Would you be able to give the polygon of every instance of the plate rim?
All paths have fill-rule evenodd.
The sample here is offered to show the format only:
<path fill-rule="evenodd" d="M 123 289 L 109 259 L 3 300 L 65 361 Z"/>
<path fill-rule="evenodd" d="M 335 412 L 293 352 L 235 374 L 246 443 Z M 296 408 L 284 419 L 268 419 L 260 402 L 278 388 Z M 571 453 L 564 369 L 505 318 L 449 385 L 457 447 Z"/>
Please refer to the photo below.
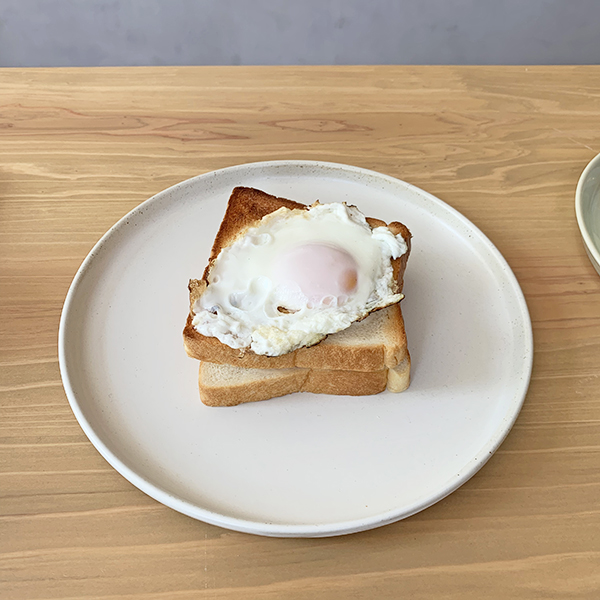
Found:
<path fill-rule="evenodd" d="M 140 490 L 157 501 L 185 515 L 210 524 L 236 531 L 272 537 L 326 537 L 349 534 L 372 529 L 405 519 L 435 504 L 455 491 L 475 475 L 488 461 L 509 434 L 521 411 L 530 385 L 534 356 L 533 329 L 527 302 L 517 278 L 503 255 L 488 237 L 471 221 L 457 210 L 436 196 L 401 179 L 372 170 L 347 164 L 314 160 L 291 160 L 262 161 L 238 164 L 214 170 L 186 179 L 160 191 L 142 202 L 122 217 L 104 233 L 88 253 L 75 273 L 64 301 L 59 324 L 58 341 L 59 369 L 67 399 L 77 421 L 91 443 L 106 461 L 122 476 Z M 207 509 L 177 497 L 139 475 L 110 450 L 87 420 L 72 387 L 66 353 L 66 330 L 81 282 L 96 255 L 117 231 L 127 226 L 128 219 L 179 188 L 185 187 L 196 181 L 247 169 L 263 170 L 277 167 L 310 167 L 345 172 L 382 179 L 393 185 L 399 184 L 445 209 L 481 239 L 499 262 L 514 294 L 522 318 L 523 336 L 524 376 L 511 401 L 511 412 L 503 417 L 499 426 L 476 455 L 462 467 L 455 480 L 437 493 L 400 510 L 394 509 L 368 517 L 332 523 L 309 525 L 299 525 L 272 523 L 227 516 Z"/>
<path fill-rule="evenodd" d="M 579 177 L 575 193 L 575 206 L 576 218 L 581 236 L 582 236 L 585 248 L 592 257 L 596 261 L 596 265 L 600 265 L 600 250 L 593 240 L 583 212 L 583 188 L 590 172 L 600 166 L 600 154 L 598 154 L 589 161 Z"/>

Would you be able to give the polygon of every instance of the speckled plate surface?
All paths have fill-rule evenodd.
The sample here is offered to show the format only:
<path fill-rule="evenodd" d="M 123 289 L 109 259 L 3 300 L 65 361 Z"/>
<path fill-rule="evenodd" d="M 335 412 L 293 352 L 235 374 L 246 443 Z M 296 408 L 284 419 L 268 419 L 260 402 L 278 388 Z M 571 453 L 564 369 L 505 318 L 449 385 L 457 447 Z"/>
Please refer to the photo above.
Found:
<path fill-rule="evenodd" d="M 94 446 L 118 472 L 151 497 L 189 516 L 231 529 L 271 536 L 326 536 L 360 531 L 394 522 L 424 509 L 454 491 L 480 469 L 505 438 L 520 411 L 529 384 L 533 351 L 530 319 L 520 287 L 502 255 L 472 223 L 438 199 L 397 179 L 350 166 L 304 161 L 281 161 L 237 166 L 199 176 L 159 193 L 126 216 L 103 237 L 78 270 L 64 305 L 59 336 L 60 365 L 65 389 L 76 417 Z M 188 309 L 187 279 L 200 276 L 231 191 L 237 184 L 250 186 L 306 203 L 340 201 L 356 204 L 368 216 L 405 222 L 415 236 L 406 274 L 403 307 L 412 361 L 412 384 L 407 392 L 366 397 L 342 397 L 301 394 L 230 408 L 207 408 L 198 400 L 196 362 L 184 354 L 181 333 Z"/>

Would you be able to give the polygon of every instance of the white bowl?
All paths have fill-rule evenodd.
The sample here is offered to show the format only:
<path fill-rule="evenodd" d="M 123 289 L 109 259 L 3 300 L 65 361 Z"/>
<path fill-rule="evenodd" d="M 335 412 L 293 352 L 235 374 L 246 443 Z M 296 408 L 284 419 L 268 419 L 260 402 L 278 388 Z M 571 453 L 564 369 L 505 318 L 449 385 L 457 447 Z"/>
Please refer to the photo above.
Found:
<path fill-rule="evenodd" d="M 580 177 L 577 185 L 575 198 L 576 216 L 587 253 L 596 271 L 600 274 L 600 153 L 586 167 Z"/>

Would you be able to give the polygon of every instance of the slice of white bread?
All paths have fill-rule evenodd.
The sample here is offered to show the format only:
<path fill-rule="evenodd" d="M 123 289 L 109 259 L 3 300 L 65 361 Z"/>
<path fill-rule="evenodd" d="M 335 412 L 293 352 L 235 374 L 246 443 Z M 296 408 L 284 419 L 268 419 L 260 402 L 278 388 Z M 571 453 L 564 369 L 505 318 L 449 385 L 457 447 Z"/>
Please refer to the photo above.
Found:
<path fill-rule="evenodd" d="M 201 400 L 206 405 L 214 407 L 223 406 L 235 406 L 242 403 L 259 401 L 298 392 L 309 392 L 319 394 L 350 395 L 359 396 L 377 394 L 387 389 L 392 392 L 403 392 L 410 384 L 410 359 L 407 354 L 405 359 L 394 368 L 368 372 L 298 368 L 274 369 L 252 369 L 201 361 L 199 371 L 199 387 Z"/>
<path fill-rule="evenodd" d="M 251 188 L 238 187 L 233 190 L 220 228 L 215 239 L 210 258 L 202 280 L 191 280 L 189 284 L 190 308 L 183 334 L 185 350 L 190 357 L 203 361 L 255 369 L 286 369 L 295 367 L 328 370 L 346 370 L 368 372 L 394 368 L 408 357 L 403 319 L 399 304 L 374 312 L 361 322 L 355 323 L 348 329 L 331 335 L 318 344 L 275 357 L 259 355 L 250 350 L 240 351 L 223 344 L 216 338 L 202 335 L 192 325 L 194 304 L 205 288 L 212 263 L 221 250 L 264 216 L 283 206 L 290 208 L 307 209 L 307 206 Z M 399 259 L 392 261 L 398 285 L 398 291 L 402 291 L 404 271 L 410 250 L 411 234 L 403 224 L 395 222 L 389 225 L 390 229 L 404 238 L 409 250 Z M 372 227 L 384 225 L 383 221 L 368 219 Z"/>
<path fill-rule="evenodd" d="M 253 353 L 242 354 L 221 343 L 215 338 L 208 338 L 204 336 L 184 335 L 184 344 L 188 355 L 199 360 L 221 364 L 228 364 L 248 368 L 290 368 L 294 367 L 331 370 L 378 371 L 387 368 L 392 368 L 404 361 L 408 354 L 406 335 L 400 304 L 395 304 L 372 314 L 362 321 L 353 324 L 347 329 L 331 335 L 317 345 L 307 348 L 302 348 L 290 353 L 277 357 L 260 356 Z"/>

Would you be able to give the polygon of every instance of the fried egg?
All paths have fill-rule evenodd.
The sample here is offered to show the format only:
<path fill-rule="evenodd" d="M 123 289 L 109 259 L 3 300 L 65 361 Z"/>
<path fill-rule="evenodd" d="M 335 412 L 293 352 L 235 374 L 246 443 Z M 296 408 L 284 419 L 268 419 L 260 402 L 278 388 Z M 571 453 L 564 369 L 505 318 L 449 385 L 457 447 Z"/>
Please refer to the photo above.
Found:
<path fill-rule="evenodd" d="M 212 264 L 206 288 L 193 307 L 193 326 L 203 335 L 215 337 L 232 348 L 251 350 L 260 355 L 278 356 L 304 346 L 314 345 L 328 335 L 345 329 L 375 310 L 395 303 L 403 299 L 394 278 L 391 260 L 402 256 L 408 249 L 401 235 L 396 236 L 386 227 L 371 228 L 358 208 L 340 203 L 315 204 L 307 210 L 282 208 L 266 216 L 254 227 L 249 228 L 230 245 L 222 249 Z"/>

